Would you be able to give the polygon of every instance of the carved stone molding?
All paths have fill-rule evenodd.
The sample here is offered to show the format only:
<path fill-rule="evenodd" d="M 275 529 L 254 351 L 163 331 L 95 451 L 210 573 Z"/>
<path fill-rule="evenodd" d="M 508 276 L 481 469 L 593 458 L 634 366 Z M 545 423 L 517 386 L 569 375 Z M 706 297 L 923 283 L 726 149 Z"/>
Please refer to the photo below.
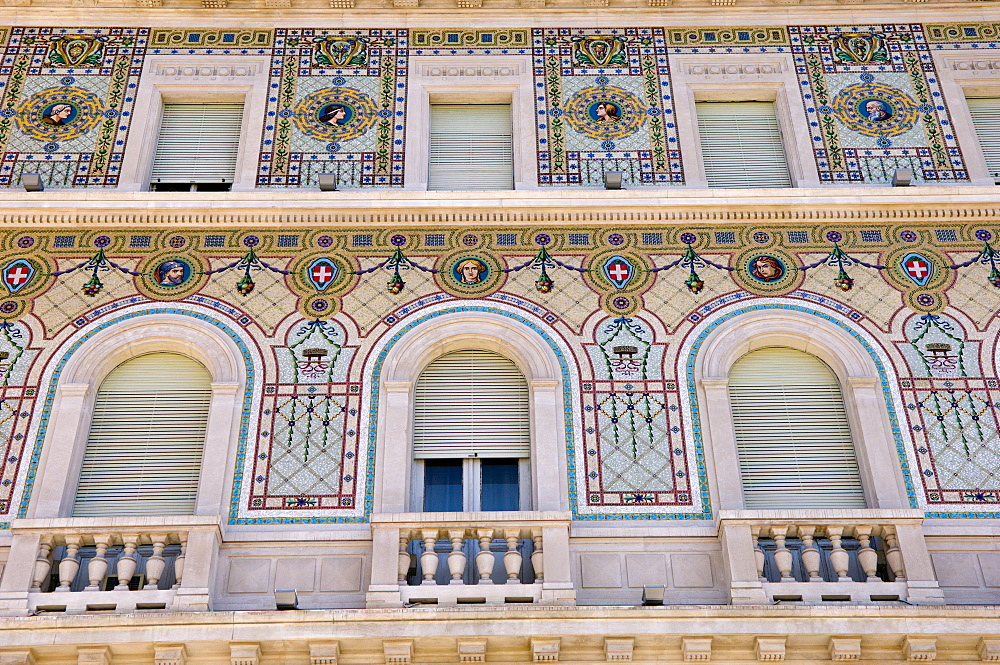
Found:
<path fill-rule="evenodd" d="M 980 659 L 985 662 L 1000 662 L 1000 639 L 991 639 L 981 638 L 977 647 L 977 649 Z"/>
<path fill-rule="evenodd" d="M 175 645 L 156 645 L 154 648 L 154 654 L 153 665 L 184 665 L 186 657 L 186 650 L 183 644 Z"/>
<path fill-rule="evenodd" d="M 384 660 L 386 665 L 409 665 L 412 660 L 412 650 L 413 644 L 412 640 L 387 640 L 383 642 L 383 650 Z"/>
<path fill-rule="evenodd" d="M 952 69 L 958 71 L 969 71 L 982 72 L 995 75 L 1000 74 L 1000 59 L 978 59 L 958 60 L 959 59 L 949 60 Z"/>
<path fill-rule="evenodd" d="M 478 639 L 460 639 L 457 644 L 459 660 L 462 663 L 476 663 L 485 662 L 486 658 L 486 640 Z"/>
<path fill-rule="evenodd" d="M 624 638 L 605 638 L 604 643 L 605 658 L 607 662 L 631 662 L 633 658 L 634 638 L 630 637 Z"/>
<path fill-rule="evenodd" d="M 219 65 L 211 64 L 207 65 L 156 63 L 154 73 L 161 76 L 172 77 L 199 78 L 223 78 L 228 79 L 257 76 L 258 66 L 253 64 Z"/>
<path fill-rule="evenodd" d="M 421 67 L 420 71 L 421 75 L 431 77 L 471 78 L 519 76 L 523 72 L 519 63 L 498 63 L 496 64 L 447 65 L 436 65 L 426 64 Z"/>
<path fill-rule="evenodd" d="M 337 665 L 339 656 L 339 642 L 334 641 L 328 642 L 309 642 L 310 661 L 310 665 Z"/>
<path fill-rule="evenodd" d="M 937 655 L 937 642 L 935 637 L 918 637 L 908 636 L 904 639 L 903 646 L 903 654 L 908 661 L 931 661 L 936 659 Z"/>
<path fill-rule="evenodd" d="M 686 637 L 682 639 L 682 649 L 684 660 L 689 662 L 694 661 L 707 661 L 711 660 L 712 652 L 712 637 Z"/>
<path fill-rule="evenodd" d="M 832 660 L 839 661 L 859 660 L 861 655 L 861 639 L 856 637 L 834 637 L 829 640 L 828 648 Z"/>
<path fill-rule="evenodd" d="M 559 660 L 561 642 L 560 638 L 546 639 L 540 639 L 536 638 L 531 640 L 532 658 L 534 662 L 554 662 Z"/>
<path fill-rule="evenodd" d="M 786 637 L 782 636 L 780 637 L 757 637 L 755 640 L 754 650 L 757 661 L 764 662 L 784 661 L 786 652 Z"/>
<path fill-rule="evenodd" d="M 720 76 L 743 75 L 777 74 L 782 72 L 784 67 L 783 61 L 773 61 L 775 62 L 738 64 L 690 63 L 685 65 L 685 73 L 694 76 Z"/>
<path fill-rule="evenodd" d="M 231 665 L 259 665 L 261 653 L 259 643 L 230 643 L 231 661 Z"/>

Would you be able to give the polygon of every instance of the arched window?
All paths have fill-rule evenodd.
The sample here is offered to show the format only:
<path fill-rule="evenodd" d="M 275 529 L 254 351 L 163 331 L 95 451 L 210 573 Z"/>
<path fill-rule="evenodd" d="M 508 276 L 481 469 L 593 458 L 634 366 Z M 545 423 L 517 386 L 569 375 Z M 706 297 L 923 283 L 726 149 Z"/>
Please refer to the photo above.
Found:
<path fill-rule="evenodd" d="M 414 400 L 413 450 L 416 463 L 415 476 L 424 478 L 414 486 L 422 495 L 414 501 L 425 511 L 526 510 L 528 459 L 530 455 L 530 416 L 527 382 L 516 365 L 502 355 L 489 351 L 467 349 L 448 353 L 431 362 L 423 371 L 416 382 Z"/>
<path fill-rule="evenodd" d="M 746 354 L 735 363 L 730 371 L 729 391 L 746 508 L 866 508 L 855 451 L 840 386 L 834 373 L 818 358 L 798 350 L 770 346 Z"/>
<path fill-rule="evenodd" d="M 74 516 L 193 514 L 202 462 L 211 393 L 211 378 L 204 366 L 188 357 L 171 353 L 152 353 L 136 357 L 118 366 L 105 379 L 98 390 L 73 511 Z"/>

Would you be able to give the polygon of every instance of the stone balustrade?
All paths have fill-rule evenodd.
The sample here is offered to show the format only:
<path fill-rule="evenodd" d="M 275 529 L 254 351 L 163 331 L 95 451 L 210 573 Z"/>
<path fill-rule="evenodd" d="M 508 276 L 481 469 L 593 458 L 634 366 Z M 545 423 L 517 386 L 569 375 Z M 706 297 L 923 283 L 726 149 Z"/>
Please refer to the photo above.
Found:
<path fill-rule="evenodd" d="M 11 615 L 31 613 L 101 611 L 132 612 L 138 609 L 210 610 L 209 583 L 220 540 L 219 517 L 171 517 L 32 519 L 15 520 L 11 528 L 12 540 L 10 554 L 0 582 L 0 613 Z"/>
<path fill-rule="evenodd" d="M 741 510 L 720 513 L 720 536 L 730 572 L 732 603 L 792 601 L 813 602 L 855 602 L 906 601 L 912 604 L 942 604 L 943 600 L 921 530 L 922 513 L 914 510 L 845 510 L 839 511 Z"/>
<path fill-rule="evenodd" d="M 569 514 L 554 512 L 518 512 L 512 513 L 387 514 L 375 515 L 372 521 L 373 545 L 372 579 L 367 596 L 369 606 L 396 606 L 404 604 L 536 603 L 573 604 L 575 597 L 569 571 Z"/>

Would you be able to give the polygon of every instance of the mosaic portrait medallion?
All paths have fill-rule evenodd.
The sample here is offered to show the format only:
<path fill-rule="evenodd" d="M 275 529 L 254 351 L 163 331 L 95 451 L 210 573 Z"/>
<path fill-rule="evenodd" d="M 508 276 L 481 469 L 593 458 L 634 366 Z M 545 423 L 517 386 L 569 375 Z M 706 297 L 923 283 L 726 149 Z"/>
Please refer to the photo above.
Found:
<path fill-rule="evenodd" d="M 362 135 L 372 127 L 376 118 L 376 109 L 374 101 L 367 95 L 357 90 L 344 87 L 338 87 L 319 90 L 303 98 L 294 108 L 292 118 L 300 131 L 309 136 L 323 141 L 348 140 Z"/>
<path fill-rule="evenodd" d="M 864 82 L 849 86 L 840 91 L 834 99 L 831 106 L 833 114 L 849 128 L 863 135 L 874 137 L 896 136 L 911 130 L 918 118 L 918 103 L 902 91 L 887 85 L 871 82 Z"/>
<path fill-rule="evenodd" d="M 645 120 L 646 107 L 633 93 L 620 87 L 604 85 L 582 89 L 574 94 L 566 103 L 564 111 L 568 123 L 576 131 L 591 138 L 606 140 L 622 139 L 633 134 L 641 128 Z"/>
<path fill-rule="evenodd" d="M 43 90 L 25 100 L 18 108 L 15 118 L 20 130 L 31 137 L 41 141 L 55 142 L 72 140 L 88 132 L 98 124 L 105 111 L 98 96 L 86 90 L 69 85 Z"/>
<path fill-rule="evenodd" d="M 157 285 L 161 287 L 173 288 L 181 286 L 191 277 L 192 269 L 189 263 L 182 259 L 173 258 L 162 262 L 154 268 L 153 278 Z"/>
<path fill-rule="evenodd" d="M 437 280 L 447 291 L 462 297 L 479 297 L 490 293 L 498 288 L 504 280 L 505 274 L 496 259 L 484 253 L 468 253 L 464 251 L 459 251 L 442 259 L 440 270 L 436 275 Z"/>

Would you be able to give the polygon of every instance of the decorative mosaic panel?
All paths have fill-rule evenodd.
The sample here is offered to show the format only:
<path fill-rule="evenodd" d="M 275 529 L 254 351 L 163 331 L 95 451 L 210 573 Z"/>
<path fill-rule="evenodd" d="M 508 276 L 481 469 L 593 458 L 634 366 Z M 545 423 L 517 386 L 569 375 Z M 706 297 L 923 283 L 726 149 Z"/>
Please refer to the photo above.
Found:
<path fill-rule="evenodd" d="M 257 185 L 317 186 L 319 173 L 334 173 L 339 184 L 352 187 L 402 185 L 407 38 L 406 30 L 354 30 L 276 29 L 267 108 Z"/>
<path fill-rule="evenodd" d="M 869 25 L 865 26 L 798 26 L 789 28 L 797 73 L 803 88 L 803 103 L 810 127 L 820 182 L 891 182 L 895 169 L 911 169 L 918 181 L 968 181 L 968 175 L 921 25 Z"/>
<path fill-rule="evenodd" d="M 16 28 L 11 28 L 0 70 L 4 94 L 0 103 L 0 144 L 4 150 L 0 176 L 0 186 L 20 186 L 22 173 L 38 173 L 49 186 L 113 187 L 117 185 L 130 124 L 135 91 L 141 73 L 148 29 L 138 28 L 71 29 L 67 28 Z"/>
<path fill-rule="evenodd" d="M 663 28 L 632 28 L 592 30 L 551 28 L 533 30 L 533 65 L 537 91 L 538 137 L 538 183 L 542 185 L 570 185 L 603 186 L 606 171 L 620 172 L 625 184 L 678 184 L 684 181 L 683 163 L 677 140 L 669 78 L 669 69 Z"/>
<path fill-rule="evenodd" d="M 379 363 L 392 346 L 444 313 L 481 312 L 506 317 L 545 345 L 560 363 L 570 503 L 578 519 L 703 519 L 711 515 L 698 400 L 688 384 L 700 339 L 737 312 L 793 309 L 836 325 L 866 352 L 879 371 L 910 502 L 938 517 L 998 515 L 998 381 L 991 363 L 997 351 L 994 337 L 1000 262 L 993 231 L 974 224 L 900 224 L 875 228 L 864 222 L 848 226 L 707 226 L 690 228 L 589 226 L 497 229 L 422 228 L 160 228 L 137 231 L 4 229 L 0 236 L 0 441 L 7 448 L 0 470 L 0 515 L 24 514 L 51 411 L 34 403 L 40 393 L 50 405 L 55 383 L 45 377 L 68 359 L 59 348 L 77 349 L 98 331 L 155 311 L 194 317 L 219 329 L 241 348 L 248 374 L 230 518 L 234 523 L 342 522 L 368 519 L 376 475 L 373 452 L 378 445 Z"/>

